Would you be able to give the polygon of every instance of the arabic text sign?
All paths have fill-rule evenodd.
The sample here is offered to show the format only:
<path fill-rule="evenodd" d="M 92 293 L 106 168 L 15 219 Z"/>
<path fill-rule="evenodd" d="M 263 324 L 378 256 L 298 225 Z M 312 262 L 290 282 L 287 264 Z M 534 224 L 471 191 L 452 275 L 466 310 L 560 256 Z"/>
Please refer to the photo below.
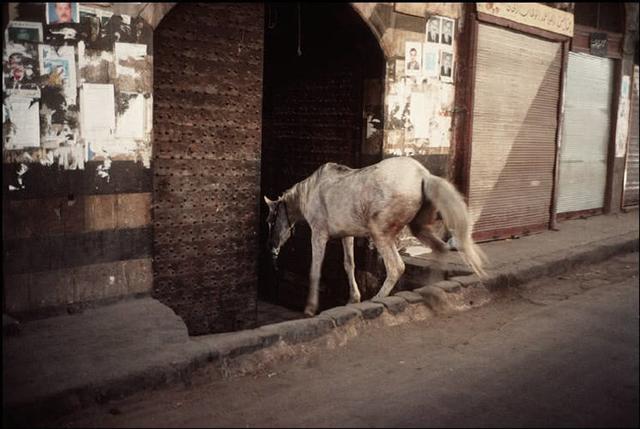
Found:
<path fill-rule="evenodd" d="M 499 17 L 540 29 L 572 37 L 574 29 L 574 15 L 539 3 L 477 3 L 477 11 Z"/>

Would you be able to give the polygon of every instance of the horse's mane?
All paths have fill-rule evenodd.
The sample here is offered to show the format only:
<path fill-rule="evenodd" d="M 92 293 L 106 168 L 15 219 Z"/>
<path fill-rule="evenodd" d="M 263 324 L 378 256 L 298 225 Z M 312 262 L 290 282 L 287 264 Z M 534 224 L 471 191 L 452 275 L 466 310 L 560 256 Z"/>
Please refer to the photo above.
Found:
<path fill-rule="evenodd" d="M 301 181 L 295 184 L 284 192 L 279 199 L 284 200 L 287 205 L 288 209 L 295 213 L 295 218 L 303 217 L 309 197 L 309 192 L 316 189 L 319 181 L 320 181 L 324 172 L 329 169 L 333 169 L 341 172 L 353 170 L 350 168 L 339 164 L 331 163 L 326 163 L 321 166 L 309 176 Z"/>

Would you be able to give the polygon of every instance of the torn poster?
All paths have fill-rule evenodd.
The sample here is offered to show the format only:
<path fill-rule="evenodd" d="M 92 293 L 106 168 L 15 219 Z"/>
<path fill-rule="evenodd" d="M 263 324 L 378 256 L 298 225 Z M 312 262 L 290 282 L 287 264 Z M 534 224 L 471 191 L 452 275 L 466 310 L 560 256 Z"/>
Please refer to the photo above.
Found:
<path fill-rule="evenodd" d="M 81 132 L 85 142 L 87 151 L 89 154 L 87 160 L 92 159 L 91 153 L 101 156 L 105 156 L 114 142 L 115 124 L 115 111 L 114 88 L 113 84 L 92 84 L 84 83 L 80 90 L 80 122 Z"/>
<path fill-rule="evenodd" d="M 40 43 L 43 39 L 43 31 L 42 24 L 38 22 L 16 21 L 10 21 L 5 32 L 5 41 L 13 43 Z"/>
<path fill-rule="evenodd" d="M 110 83 L 110 66 L 113 62 L 113 53 L 108 51 L 85 49 L 85 43 L 81 41 L 78 44 L 78 62 L 80 84 L 87 83 Z"/>
<path fill-rule="evenodd" d="M 11 95 L 5 99 L 4 103 L 6 107 L 8 117 L 8 121 L 4 124 L 3 131 L 5 142 L 4 149 L 20 149 L 40 146 L 39 101 L 33 98 Z"/>
<path fill-rule="evenodd" d="M 67 105 L 71 105 L 76 104 L 76 96 L 77 92 L 76 77 L 75 48 L 72 46 L 61 46 L 57 48 L 47 45 L 39 45 L 40 63 L 40 71 L 42 75 L 49 75 L 48 81 L 48 85 L 63 87 Z"/>
<path fill-rule="evenodd" d="M 429 119 L 427 115 L 425 93 L 415 92 L 411 94 L 411 121 L 414 127 L 413 132 L 414 130 L 413 138 L 429 138 Z"/>
<path fill-rule="evenodd" d="M 115 82 L 119 91 L 125 91 L 143 93 L 148 93 L 152 92 L 151 83 L 151 73 L 152 69 L 151 61 L 151 57 L 147 55 L 147 45 L 126 43 L 115 43 L 115 73 L 116 77 Z"/>
<path fill-rule="evenodd" d="M 144 138 L 145 134 L 145 100 L 143 94 L 125 92 L 120 94 L 118 98 L 125 97 L 127 100 L 126 108 L 119 112 L 116 119 L 116 138 L 121 139 L 136 139 L 140 140 Z"/>
<path fill-rule="evenodd" d="M 621 82 L 621 87 L 618 105 L 618 114 L 615 138 L 615 157 L 624 157 L 626 152 L 627 144 L 628 130 L 630 109 L 629 98 L 630 80 L 630 76 L 624 75 Z"/>
<path fill-rule="evenodd" d="M 36 44 L 28 43 L 13 43 L 7 42 L 3 54 L 3 91 L 9 94 L 14 94 L 25 97 L 40 97 L 40 91 L 38 85 L 39 78 L 38 65 L 38 50 Z"/>

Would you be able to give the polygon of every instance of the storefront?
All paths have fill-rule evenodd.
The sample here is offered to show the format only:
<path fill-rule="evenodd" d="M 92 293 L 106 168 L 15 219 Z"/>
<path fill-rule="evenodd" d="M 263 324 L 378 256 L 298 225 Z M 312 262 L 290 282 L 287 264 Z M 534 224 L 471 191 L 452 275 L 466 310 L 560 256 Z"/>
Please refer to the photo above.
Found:
<path fill-rule="evenodd" d="M 549 228 L 551 216 L 554 186 L 557 138 L 560 114 L 559 110 L 564 52 L 573 30 L 573 16 L 569 13 L 539 4 L 511 4 L 507 7 L 496 3 L 478 3 L 476 19 L 471 22 L 472 42 L 470 60 L 470 122 L 467 126 L 465 163 L 466 179 L 463 186 L 474 222 L 474 239 L 479 240 L 503 238 Z"/>
<path fill-rule="evenodd" d="M 635 64 L 633 75 L 630 121 L 628 146 L 626 156 L 624 187 L 622 203 L 624 208 L 637 207 L 639 203 L 639 135 L 638 126 L 639 128 L 639 116 L 638 79 L 639 67 Z"/>
<path fill-rule="evenodd" d="M 563 219 L 590 214 L 602 213 L 605 202 L 611 144 L 614 138 L 616 112 L 615 107 L 616 89 L 619 84 L 619 64 L 621 57 L 622 30 L 616 31 L 622 24 L 622 18 L 613 12 L 617 6 L 607 8 L 608 21 L 604 21 L 604 11 L 595 9 L 596 21 L 592 23 L 587 21 L 594 14 L 587 10 L 583 11 L 583 5 L 577 5 L 575 33 L 568 58 L 564 107 L 564 120 L 562 130 L 562 143 L 560 148 L 557 205 L 558 218 Z"/>

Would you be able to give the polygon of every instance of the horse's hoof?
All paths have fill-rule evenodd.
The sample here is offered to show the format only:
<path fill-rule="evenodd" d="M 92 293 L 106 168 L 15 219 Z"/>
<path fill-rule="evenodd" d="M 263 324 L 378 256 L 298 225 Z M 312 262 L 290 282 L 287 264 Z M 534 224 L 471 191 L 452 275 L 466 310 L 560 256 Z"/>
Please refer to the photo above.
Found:
<path fill-rule="evenodd" d="M 356 304 L 361 302 L 361 298 L 359 297 L 355 298 L 350 298 L 348 302 L 350 304 Z"/>
<path fill-rule="evenodd" d="M 314 316 L 316 312 L 316 308 L 314 307 L 307 306 L 305 309 L 304 314 L 308 317 L 312 317 Z"/>

